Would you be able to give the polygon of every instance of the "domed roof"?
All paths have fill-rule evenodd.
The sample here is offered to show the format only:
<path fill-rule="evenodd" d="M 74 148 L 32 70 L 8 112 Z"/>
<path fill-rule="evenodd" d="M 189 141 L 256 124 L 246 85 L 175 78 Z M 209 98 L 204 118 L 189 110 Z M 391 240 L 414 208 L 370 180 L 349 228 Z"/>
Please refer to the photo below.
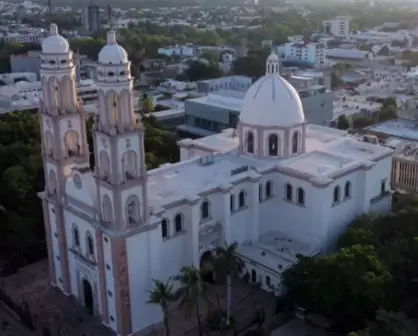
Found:
<path fill-rule="evenodd" d="M 42 53 L 68 53 L 70 50 L 69 44 L 67 40 L 65 38 L 58 34 L 58 28 L 56 24 L 51 24 L 50 29 L 50 35 L 42 41 Z"/>
<path fill-rule="evenodd" d="M 298 93 L 292 85 L 279 75 L 279 61 L 276 54 L 269 56 L 266 63 L 266 75 L 261 78 L 254 83 L 247 92 L 244 98 L 242 108 L 240 115 L 240 122 L 251 125 L 264 126 L 269 126 L 290 127 L 305 122 L 305 118 L 301 101 Z"/>
<path fill-rule="evenodd" d="M 115 31 L 112 30 L 107 33 L 107 44 L 103 47 L 99 53 L 98 58 L 99 63 L 104 64 L 122 64 L 128 62 L 128 57 L 127 53 L 124 48 L 117 43 L 116 38 Z"/>

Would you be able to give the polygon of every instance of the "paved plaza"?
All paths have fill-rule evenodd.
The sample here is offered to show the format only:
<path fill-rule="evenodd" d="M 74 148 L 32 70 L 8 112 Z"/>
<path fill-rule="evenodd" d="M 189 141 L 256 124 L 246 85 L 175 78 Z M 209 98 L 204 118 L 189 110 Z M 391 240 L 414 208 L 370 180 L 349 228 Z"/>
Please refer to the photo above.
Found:
<path fill-rule="evenodd" d="M 28 266 L 20 270 L 17 274 L 3 279 L 2 284 L 3 290 L 17 302 L 27 301 L 38 331 L 42 331 L 42 327 L 48 327 L 53 335 L 60 329 L 63 336 L 114 336 L 113 332 L 103 326 L 98 318 L 90 316 L 75 298 L 66 296 L 58 290 L 50 286 L 48 280 L 48 264 L 46 260 Z M 252 285 L 245 283 L 236 278 L 233 282 L 232 301 L 232 314 L 236 322 L 236 330 L 243 330 L 252 320 L 254 312 L 254 306 L 264 307 L 267 324 L 278 317 L 273 315 L 275 304 L 275 299 L 271 294 L 267 293 Z M 189 318 L 185 318 L 185 313 L 177 308 L 177 303 L 173 303 L 169 317 L 169 322 L 172 336 L 198 336 L 197 322 L 194 312 Z M 209 289 L 210 303 L 203 300 L 200 304 L 202 324 L 207 327 L 206 318 L 208 311 L 216 310 L 218 305 L 218 298 L 221 307 L 225 307 L 225 299 L 226 289 L 224 285 L 211 285 Z M 146 336 L 164 336 L 164 328 L 156 328 Z M 206 333 L 206 335 L 217 335 L 217 333 Z M 19 335 L 27 336 L 20 332 Z"/>

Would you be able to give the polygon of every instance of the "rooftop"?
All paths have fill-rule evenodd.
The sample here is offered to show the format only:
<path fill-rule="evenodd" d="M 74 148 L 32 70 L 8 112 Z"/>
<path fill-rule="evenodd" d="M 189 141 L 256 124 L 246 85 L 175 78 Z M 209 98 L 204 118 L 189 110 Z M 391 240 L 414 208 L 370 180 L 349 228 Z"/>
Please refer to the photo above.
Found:
<path fill-rule="evenodd" d="M 221 186 L 231 184 L 237 177 L 248 176 L 256 176 L 265 169 L 279 166 L 284 169 L 300 173 L 313 180 L 329 181 L 336 174 L 368 162 L 383 154 L 390 153 L 392 150 L 384 146 L 375 145 L 357 140 L 343 131 L 315 125 L 308 125 L 306 135 L 306 153 L 293 157 L 281 160 L 273 159 L 260 159 L 238 154 L 236 150 L 238 143 L 238 138 L 232 129 L 208 137 L 195 140 L 186 139 L 179 142 L 179 146 L 191 146 L 211 154 L 201 157 L 196 157 L 189 160 L 173 164 L 169 164 L 149 172 L 148 189 L 151 207 L 159 207 L 169 203 L 198 195 L 205 191 Z"/>
<path fill-rule="evenodd" d="M 378 124 L 367 127 L 366 130 L 373 132 L 385 134 L 389 136 L 411 140 L 418 141 L 418 124 L 413 121 L 405 119 L 394 119 L 396 120 L 391 120 Z"/>

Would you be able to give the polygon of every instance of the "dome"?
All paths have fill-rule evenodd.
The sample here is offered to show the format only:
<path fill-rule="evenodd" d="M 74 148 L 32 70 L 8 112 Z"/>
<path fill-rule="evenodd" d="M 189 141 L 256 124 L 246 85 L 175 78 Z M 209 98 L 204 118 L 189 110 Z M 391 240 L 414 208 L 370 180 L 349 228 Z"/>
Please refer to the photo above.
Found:
<path fill-rule="evenodd" d="M 65 38 L 58 34 L 58 28 L 56 24 L 51 24 L 50 29 L 50 33 L 49 37 L 45 38 L 42 43 L 42 53 L 68 53 L 70 50 L 69 44 L 67 40 Z"/>
<path fill-rule="evenodd" d="M 123 47 L 117 44 L 116 39 L 115 32 L 112 30 L 107 33 L 107 44 L 103 47 L 99 53 L 98 58 L 99 63 L 104 64 L 122 64 L 128 62 L 128 57 L 127 53 Z"/>
<path fill-rule="evenodd" d="M 279 61 L 277 55 L 270 55 L 267 60 L 266 65 L 266 75 L 255 82 L 248 90 L 244 98 L 242 108 L 240 115 L 240 122 L 251 125 L 260 126 L 268 126 L 289 127 L 306 122 L 301 101 L 298 93 L 292 85 L 279 75 Z"/>

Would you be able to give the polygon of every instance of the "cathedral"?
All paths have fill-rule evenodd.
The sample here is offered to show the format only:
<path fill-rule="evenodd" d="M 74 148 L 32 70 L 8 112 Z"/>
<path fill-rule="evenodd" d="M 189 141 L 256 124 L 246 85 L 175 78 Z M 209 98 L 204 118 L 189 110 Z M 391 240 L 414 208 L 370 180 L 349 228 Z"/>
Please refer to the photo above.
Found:
<path fill-rule="evenodd" d="M 241 273 L 267 290 L 273 286 L 281 293 L 281 274 L 296 261 L 296 254 L 311 255 L 326 252 L 355 217 L 366 212 L 388 212 L 391 207 L 390 179 L 392 151 L 385 147 L 361 141 L 340 130 L 307 124 L 298 92 L 279 73 L 279 59 L 273 52 L 267 59 L 265 76 L 256 81 L 246 94 L 237 128 L 196 140 L 186 139 L 179 141 L 181 162 L 165 164 L 156 169 L 147 170 L 144 152 L 144 126 L 134 113 L 133 98 L 133 80 L 126 51 L 117 43 L 114 30 L 107 33 L 107 43 L 99 53 L 97 71 L 98 104 L 93 129 L 95 168 L 90 170 L 84 110 L 77 98 L 73 54 L 67 41 L 59 35 L 57 25 L 51 24 L 49 37 L 42 42 L 41 67 L 42 97 L 39 110 L 42 141 L 42 154 L 45 173 L 45 190 L 39 194 L 42 201 L 47 240 L 51 283 L 65 294 L 76 298 L 118 336 L 141 335 L 162 323 L 162 312 L 158 306 L 147 304 L 148 290 L 152 289 L 152 278 L 164 281 L 179 273 L 181 266 L 200 266 L 202 261 L 220 244 L 238 242 L 238 255 L 246 262 Z"/>

